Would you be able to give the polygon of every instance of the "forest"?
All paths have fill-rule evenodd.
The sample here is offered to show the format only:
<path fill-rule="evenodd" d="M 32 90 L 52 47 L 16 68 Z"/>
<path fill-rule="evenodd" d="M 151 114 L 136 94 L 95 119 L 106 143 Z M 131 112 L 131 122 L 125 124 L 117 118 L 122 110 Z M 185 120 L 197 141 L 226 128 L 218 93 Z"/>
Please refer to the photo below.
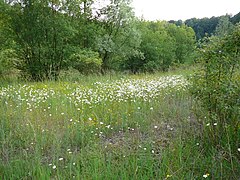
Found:
<path fill-rule="evenodd" d="M 1 68 L 0 72 L 2 75 L 11 73 L 12 68 L 18 70 L 22 77 L 33 80 L 56 79 L 62 70 L 68 70 L 72 68 L 84 74 L 99 73 L 104 73 L 110 70 L 119 71 L 129 71 L 134 73 L 141 72 L 167 71 L 169 67 L 175 64 L 181 64 L 193 61 L 192 53 L 196 42 L 194 30 L 183 23 L 179 26 L 163 21 L 158 21 L 154 22 L 142 20 L 135 17 L 129 0 L 110 1 L 108 4 L 89 0 L 83 1 L 70 1 L 24 0 L 22 1 L 1 1 L 0 8 L 1 8 L 0 47 Z"/>
<path fill-rule="evenodd" d="M 197 19 L 162 21 L 150 21 L 135 16 L 130 0 L 0 0 L 0 179 L 207 179 L 239 179 L 240 173 L 240 14 Z"/>
<path fill-rule="evenodd" d="M 148 21 L 141 19 L 135 17 L 133 9 L 129 0 L 123 0 L 111 1 L 107 4 L 102 1 L 83 0 L 67 1 L 29 0 L 16 1 L 12 0 L 1 0 L 0 26 L 0 74 L 4 75 L 11 74 L 13 69 L 23 77 L 34 80 L 57 79 L 61 71 L 65 71 L 70 69 L 74 69 L 84 74 L 99 73 L 104 73 L 111 70 L 116 71 L 128 71 L 133 73 L 142 72 L 168 71 L 169 67 L 186 63 L 193 63 L 195 57 L 194 53 L 197 41 L 217 33 L 218 29 L 228 29 L 239 21 L 239 14 L 232 17 L 229 15 L 218 17 L 199 19 L 194 18 L 184 21 L 180 20 L 176 21 Z"/>

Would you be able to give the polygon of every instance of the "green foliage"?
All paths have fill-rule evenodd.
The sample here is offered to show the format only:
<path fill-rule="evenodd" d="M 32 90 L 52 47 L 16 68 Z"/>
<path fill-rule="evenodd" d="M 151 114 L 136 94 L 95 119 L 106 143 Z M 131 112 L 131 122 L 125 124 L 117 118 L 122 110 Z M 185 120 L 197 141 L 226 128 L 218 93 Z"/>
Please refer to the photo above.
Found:
<path fill-rule="evenodd" d="M 201 61 L 203 65 L 202 71 L 196 74 L 193 82 L 192 93 L 199 101 L 201 106 L 206 110 L 208 114 L 206 114 L 207 122 L 210 128 L 206 130 L 207 136 L 213 145 L 221 145 L 226 148 L 226 141 L 231 145 L 229 145 L 233 150 L 237 150 L 240 140 L 239 132 L 240 133 L 239 125 L 240 113 L 240 86 L 239 82 L 240 78 L 239 74 L 240 70 L 239 68 L 240 62 L 240 27 L 239 25 L 235 27 L 233 32 L 222 38 L 216 37 L 207 38 L 207 42 L 201 50 Z"/>
<path fill-rule="evenodd" d="M 194 30 L 196 34 L 197 40 L 202 39 L 207 36 L 210 36 L 216 33 L 218 34 L 219 33 L 217 29 L 218 29 L 220 25 L 222 30 L 223 30 L 223 24 L 225 24 L 225 29 L 230 27 L 232 26 L 231 24 L 235 25 L 236 24 L 240 21 L 240 12 L 232 17 L 231 16 L 231 15 L 226 14 L 226 15 L 208 18 L 203 18 L 199 19 L 195 18 L 187 19 L 185 22 L 186 25 L 190 27 Z M 181 21 L 170 21 L 170 23 L 173 23 L 177 25 L 182 24 Z"/>
<path fill-rule="evenodd" d="M 140 52 L 142 53 L 142 58 L 138 57 L 139 58 L 131 58 L 127 63 L 134 71 L 145 71 L 149 72 L 162 71 L 166 71 L 174 64 L 183 64 L 191 59 L 191 55 L 194 51 L 195 38 L 195 34 L 193 30 L 185 25 L 179 26 L 165 22 L 154 22 L 140 21 L 138 25 L 141 32 L 141 36 L 142 40 L 140 48 Z M 131 63 L 135 65 L 133 69 Z"/>
<path fill-rule="evenodd" d="M 167 30 L 171 37 L 175 39 L 175 47 L 176 45 L 175 54 L 176 58 L 175 63 L 182 64 L 188 61 L 191 61 L 192 55 L 194 54 L 195 48 L 195 44 L 196 40 L 195 33 L 193 29 L 185 25 L 177 26 L 171 25 L 173 24 L 168 24 L 167 29 Z"/>
<path fill-rule="evenodd" d="M 227 16 L 222 16 L 221 18 L 220 16 L 219 22 L 216 28 L 215 33 L 216 35 L 221 37 L 222 35 L 222 37 L 226 35 L 231 31 L 232 31 L 233 27 L 233 25 L 230 21 L 230 18 Z"/>
<path fill-rule="evenodd" d="M 17 4 L 13 6 L 9 12 L 11 19 L 11 26 L 12 30 L 15 34 L 14 39 L 17 45 L 17 50 L 19 57 L 24 61 L 18 67 L 24 74 L 34 80 L 55 79 L 58 75 L 61 68 L 62 68 L 64 59 L 66 59 L 66 54 L 65 50 L 69 44 L 68 40 L 73 34 L 65 16 L 57 12 L 54 8 L 58 6 L 57 2 L 49 4 L 45 1 L 24 1 L 25 4 Z"/>
<path fill-rule="evenodd" d="M 233 16 L 230 20 L 234 25 L 240 22 L 240 11 L 239 13 Z"/>
<path fill-rule="evenodd" d="M 16 52 L 12 49 L 7 49 L 0 51 L 0 75 L 3 76 L 11 72 L 16 65 L 16 64 L 20 62 L 19 61 L 17 58 L 17 56 Z"/>
<path fill-rule="evenodd" d="M 98 53 L 91 50 L 81 50 L 76 53 L 75 53 L 70 56 L 71 66 L 76 69 L 80 72 L 84 74 L 95 73 L 99 72 L 101 68 L 102 63 L 102 59 L 100 58 Z"/>
<path fill-rule="evenodd" d="M 209 18 L 201 18 L 203 19 L 192 18 L 185 21 L 185 24 L 190 27 L 195 31 L 196 35 L 196 37 L 198 40 L 203 38 L 207 35 L 212 35 L 214 32 L 217 26 L 219 21 L 219 17 L 213 17 Z"/>
<path fill-rule="evenodd" d="M 165 23 L 163 22 L 146 22 L 142 30 L 143 36 L 142 34 L 142 39 L 141 50 L 144 54 L 145 58 L 145 63 L 149 65 L 145 65 L 145 66 L 153 68 L 155 65 L 155 70 L 161 70 L 166 71 L 173 61 L 174 61 L 175 57 L 175 39 L 169 35 L 165 27 Z"/>
<path fill-rule="evenodd" d="M 90 50 L 89 57 L 93 57 L 91 62 L 84 61 L 85 66 L 78 61 L 70 59 L 83 59 L 78 55 L 73 56 L 77 49 L 90 49 L 95 52 L 98 52 L 102 62 L 102 73 L 111 70 L 129 70 L 135 73 L 141 71 L 155 72 L 156 71 L 167 71 L 172 64 L 181 64 L 186 62 L 190 56 L 194 46 L 194 34 L 192 30 L 183 25 L 179 27 L 170 24 L 166 22 L 147 22 L 138 20 L 135 16 L 129 0 L 113 0 L 96 8 L 93 0 L 80 1 L 76 0 L 72 1 L 57 1 L 41 0 L 35 1 L 27 0 L 15 1 L 2 1 L 0 5 L 1 10 L 0 17 L 0 50 L 5 49 L 13 49 L 17 54 L 17 58 L 22 60 L 16 66 L 21 72 L 24 78 L 37 81 L 48 79 L 57 79 L 59 75 L 60 71 L 76 66 L 78 70 L 87 74 L 92 72 L 91 68 L 86 68 L 86 64 L 96 64 L 97 61 Z"/>
<path fill-rule="evenodd" d="M 103 69 L 105 70 L 112 69 L 119 70 L 121 65 L 125 63 L 132 58 L 140 57 L 141 53 L 139 49 L 141 41 L 141 35 L 137 27 L 137 21 L 134 15 L 132 7 L 130 5 L 130 0 L 116 0 L 118 1 L 111 0 L 110 4 L 105 7 L 101 10 L 104 17 L 102 25 L 103 30 L 102 35 L 98 37 L 98 46 L 99 52 L 103 61 Z"/>

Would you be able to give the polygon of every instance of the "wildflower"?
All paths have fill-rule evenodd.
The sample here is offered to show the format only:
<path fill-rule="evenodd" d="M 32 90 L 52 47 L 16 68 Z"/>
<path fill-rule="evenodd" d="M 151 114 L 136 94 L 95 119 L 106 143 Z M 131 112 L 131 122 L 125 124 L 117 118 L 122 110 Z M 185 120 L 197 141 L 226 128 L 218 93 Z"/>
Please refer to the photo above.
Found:
<path fill-rule="evenodd" d="M 76 163 L 75 162 L 71 164 L 73 164 L 75 167 Z"/>
<path fill-rule="evenodd" d="M 168 178 L 172 177 L 172 175 L 167 174 L 166 178 Z"/>
<path fill-rule="evenodd" d="M 150 110 L 153 110 L 153 107 L 151 107 Z"/>
<path fill-rule="evenodd" d="M 212 124 L 215 126 L 217 126 L 217 123 Z"/>
<path fill-rule="evenodd" d="M 61 114 L 62 115 L 64 115 L 63 111 Z"/>
<path fill-rule="evenodd" d="M 211 174 L 207 173 L 203 175 L 203 178 L 206 178 Z"/>
<path fill-rule="evenodd" d="M 70 151 L 72 149 L 67 149 L 67 151 Z"/>
<path fill-rule="evenodd" d="M 105 126 L 109 129 L 110 127 L 110 125 Z"/>
<path fill-rule="evenodd" d="M 157 127 L 159 126 L 154 126 L 155 129 L 159 128 Z"/>
<path fill-rule="evenodd" d="M 51 168 L 56 169 L 56 165 L 52 165 L 54 166 Z"/>
<path fill-rule="evenodd" d="M 100 125 L 103 125 L 105 123 L 101 122 L 100 121 Z"/>
<path fill-rule="evenodd" d="M 152 151 L 153 155 L 155 151 L 153 149 Z"/>
<path fill-rule="evenodd" d="M 140 110 L 140 107 L 136 108 L 139 110 Z"/>
<path fill-rule="evenodd" d="M 146 148 L 142 148 L 145 150 L 146 150 Z"/>
<path fill-rule="evenodd" d="M 50 166 L 52 166 L 51 162 L 49 165 Z"/>
<path fill-rule="evenodd" d="M 90 117 L 87 119 L 90 121 L 93 119 Z"/>
<path fill-rule="evenodd" d="M 238 148 L 239 153 L 240 152 L 240 148 Z"/>
<path fill-rule="evenodd" d="M 206 126 L 210 126 L 210 123 L 207 123 Z"/>
<path fill-rule="evenodd" d="M 196 145 L 199 146 L 201 144 L 197 143 Z"/>
<path fill-rule="evenodd" d="M 59 161 L 62 161 L 63 159 L 64 158 L 59 158 Z"/>

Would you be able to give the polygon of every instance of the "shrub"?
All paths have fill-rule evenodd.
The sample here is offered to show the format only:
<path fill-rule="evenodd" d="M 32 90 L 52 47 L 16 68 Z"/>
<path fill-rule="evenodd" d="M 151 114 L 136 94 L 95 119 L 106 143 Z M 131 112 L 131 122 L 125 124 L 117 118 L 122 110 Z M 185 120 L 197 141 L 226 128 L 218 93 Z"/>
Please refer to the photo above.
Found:
<path fill-rule="evenodd" d="M 3 76 L 3 78 L 7 76 L 11 73 L 14 68 L 15 64 L 18 62 L 17 57 L 17 56 L 14 50 L 10 49 L 6 49 L 1 51 L 0 52 L 0 74 L 2 78 Z"/>
<path fill-rule="evenodd" d="M 158 70 L 160 69 L 160 65 L 153 61 L 150 61 L 145 64 L 144 65 L 144 71 L 153 73 Z"/>
<path fill-rule="evenodd" d="M 72 54 L 70 57 L 70 65 L 74 68 L 78 70 L 80 72 L 84 74 L 96 73 L 100 71 L 101 70 L 102 60 L 99 56 L 99 54 L 98 53 L 91 50 L 81 50 L 76 53 Z"/>
<path fill-rule="evenodd" d="M 233 149 L 237 150 L 239 142 L 240 127 L 240 83 L 239 69 L 240 59 L 240 26 L 236 26 L 235 30 L 222 38 L 217 37 L 213 37 L 206 39 L 206 42 L 201 50 L 201 55 L 200 62 L 204 65 L 201 71 L 195 74 L 193 81 L 193 85 L 191 90 L 193 94 L 203 108 L 208 113 L 206 116 L 208 122 L 209 128 L 206 129 L 208 137 L 214 145 L 226 145 L 225 140 L 227 139 Z"/>

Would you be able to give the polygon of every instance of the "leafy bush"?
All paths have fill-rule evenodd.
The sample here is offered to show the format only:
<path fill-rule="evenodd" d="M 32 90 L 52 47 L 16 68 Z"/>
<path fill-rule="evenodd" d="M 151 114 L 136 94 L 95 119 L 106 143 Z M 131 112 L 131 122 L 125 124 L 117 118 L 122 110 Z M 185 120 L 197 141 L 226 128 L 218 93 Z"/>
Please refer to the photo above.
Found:
<path fill-rule="evenodd" d="M 0 75 L 2 76 L 6 75 L 14 68 L 14 64 L 17 62 L 17 58 L 15 57 L 17 57 L 15 51 L 11 49 L 6 49 L 1 51 L 0 52 Z"/>
<path fill-rule="evenodd" d="M 160 69 L 160 65 L 158 64 L 156 63 L 158 62 L 150 61 L 145 64 L 144 65 L 144 71 L 153 73 L 159 69 Z"/>
<path fill-rule="evenodd" d="M 100 71 L 101 70 L 102 60 L 99 56 L 99 54 L 98 53 L 91 50 L 81 50 L 76 53 L 75 53 L 70 56 L 71 66 L 76 69 L 80 72 L 84 74 L 96 73 Z"/>
<path fill-rule="evenodd" d="M 206 116 L 208 129 L 206 134 L 214 145 L 221 145 L 226 146 L 226 140 L 236 152 L 240 141 L 240 120 L 240 80 L 239 72 L 240 56 L 240 27 L 238 24 L 233 32 L 221 38 L 217 37 L 213 37 L 206 39 L 206 42 L 201 50 L 201 58 L 200 60 L 203 65 L 202 71 L 194 74 L 192 92 L 200 104 L 208 113 Z"/>

